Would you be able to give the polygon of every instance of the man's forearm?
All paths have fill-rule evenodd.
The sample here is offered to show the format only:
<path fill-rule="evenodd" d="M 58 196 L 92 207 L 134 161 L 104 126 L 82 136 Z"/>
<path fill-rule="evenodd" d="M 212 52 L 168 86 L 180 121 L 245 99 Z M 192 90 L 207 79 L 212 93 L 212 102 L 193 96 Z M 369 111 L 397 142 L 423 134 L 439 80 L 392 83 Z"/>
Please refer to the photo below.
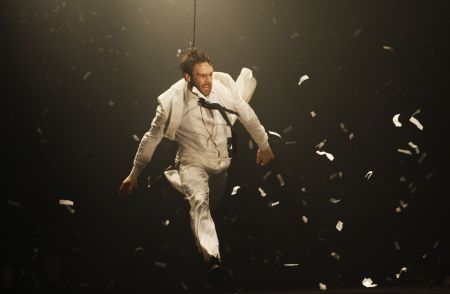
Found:
<path fill-rule="evenodd" d="M 133 162 L 133 167 L 130 173 L 130 177 L 137 178 L 143 170 L 151 160 L 153 156 L 155 149 L 162 139 L 164 135 L 165 124 L 167 119 L 164 109 L 160 104 L 157 109 L 156 114 L 152 122 L 151 127 L 149 131 L 145 133 L 141 140 Z"/>

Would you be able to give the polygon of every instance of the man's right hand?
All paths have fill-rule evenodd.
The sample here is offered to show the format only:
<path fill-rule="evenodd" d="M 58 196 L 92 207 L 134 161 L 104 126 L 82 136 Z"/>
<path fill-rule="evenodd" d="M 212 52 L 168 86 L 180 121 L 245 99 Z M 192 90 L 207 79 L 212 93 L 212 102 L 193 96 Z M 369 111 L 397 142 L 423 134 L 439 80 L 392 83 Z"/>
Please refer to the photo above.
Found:
<path fill-rule="evenodd" d="M 137 179 L 132 177 L 128 176 L 122 183 L 119 189 L 119 195 L 122 196 L 126 196 L 130 195 L 134 188 L 137 187 Z"/>

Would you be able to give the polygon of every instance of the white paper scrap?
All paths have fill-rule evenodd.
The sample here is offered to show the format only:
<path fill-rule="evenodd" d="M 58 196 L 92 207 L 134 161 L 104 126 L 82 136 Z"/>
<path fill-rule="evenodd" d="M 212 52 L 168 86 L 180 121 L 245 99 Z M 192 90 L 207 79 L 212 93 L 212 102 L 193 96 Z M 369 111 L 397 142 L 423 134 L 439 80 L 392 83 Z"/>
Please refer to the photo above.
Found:
<path fill-rule="evenodd" d="M 378 285 L 376 284 L 374 284 L 371 278 L 364 278 L 364 280 L 362 282 L 363 285 L 368 288 L 375 287 Z"/>
<path fill-rule="evenodd" d="M 343 222 L 342 221 L 338 221 L 338 223 L 336 224 L 336 228 L 339 232 L 340 231 L 343 229 Z"/>
<path fill-rule="evenodd" d="M 261 197 L 263 197 L 267 196 L 267 195 L 264 190 L 260 187 L 258 189 L 260 193 Z"/>
<path fill-rule="evenodd" d="M 399 118 L 400 114 L 396 114 L 395 116 L 394 114 L 393 121 L 393 122 L 396 127 L 400 127 L 403 125 L 399 122 Z"/>
<path fill-rule="evenodd" d="M 232 195 L 236 195 L 238 190 L 240 187 L 241 186 L 235 186 L 232 191 L 231 194 Z"/>
<path fill-rule="evenodd" d="M 421 109 L 418 109 L 411 115 L 414 116 L 421 113 Z"/>
<path fill-rule="evenodd" d="M 282 138 L 282 137 L 279 133 L 271 131 L 268 131 L 268 133 L 276 136 L 280 138 L 281 140 Z"/>
<path fill-rule="evenodd" d="M 398 151 L 399 153 L 403 153 L 408 155 L 412 155 L 412 152 L 410 150 L 402 149 L 399 148 Z"/>
<path fill-rule="evenodd" d="M 279 181 L 280 185 L 280 186 L 284 186 L 285 184 L 284 180 L 281 174 L 277 174 L 277 177 Z"/>
<path fill-rule="evenodd" d="M 325 284 L 321 283 L 319 283 L 319 289 L 322 290 L 327 290 L 327 286 Z"/>
<path fill-rule="evenodd" d="M 383 50 L 384 49 L 388 51 L 393 52 L 394 50 L 392 47 L 388 46 L 384 45 L 386 46 L 383 46 Z"/>
<path fill-rule="evenodd" d="M 366 175 L 365 174 L 365 178 L 369 179 L 373 173 L 373 171 L 368 171 Z"/>
<path fill-rule="evenodd" d="M 145 249 L 141 246 L 140 247 L 136 247 L 135 250 L 136 251 L 141 251 Z"/>
<path fill-rule="evenodd" d="M 132 136 L 135 141 L 138 142 L 140 141 L 140 139 L 136 134 L 132 134 L 134 135 Z"/>
<path fill-rule="evenodd" d="M 165 268 L 167 267 L 167 264 L 162 262 L 156 261 L 155 261 L 154 265 L 158 267 Z"/>
<path fill-rule="evenodd" d="M 279 205 L 280 202 L 278 201 L 274 202 L 269 203 L 269 207 L 273 207 Z"/>
<path fill-rule="evenodd" d="M 320 142 L 320 143 L 315 146 L 316 148 L 321 149 L 325 144 L 327 140 L 328 139 L 324 139 L 324 140 Z"/>
<path fill-rule="evenodd" d="M 306 216 L 302 216 L 302 220 L 305 224 L 309 222 L 308 218 Z"/>
<path fill-rule="evenodd" d="M 317 154 L 322 155 L 326 155 L 327 158 L 331 161 L 335 160 L 334 159 L 334 156 L 332 154 L 322 151 L 316 151 Z"/>
<path fill-rule="evenodd" d="M 287 133 L 291 131 L 292 131 L 293 127 L 294 126 L 289 126 L 283 130 L 283 133 Z"/>
<path fill-rule="evenodd" d="M 337 260 L 341 259 L 340 258 L 340 255 L 335 252 L 332 252 L 331 255 L 333 257 Z"/>
<path fill-rule="evenodd" d="M 70 200 L 60 199 L 59 202 L 60 205 L 66 205 L 73 206 L 74 204 L 74 202 Z"/>
<path fill-rule="evenodd" d="M 399 203 L 403 209 L 407 207 L 409 205 L 406 203 L 402 200 L 400 200 Z"/>
<path fill-rule="evenodd" d="M 272 171 L 267 171 L 269 172 L 266 172 L 262 179 L 265 181 L 272 173 Z"/>
<path fill-rule="evenodd" d="M 310 113 L 313 118 L 317 115 L 314 111 L 311 111 Z"/>
<path fill-rule="evenodd" d="M 90 76 L 91 72 L 89 70 L 88 73 L 87 71 L 83 77 L 83 80 L 85 80 Z"/>
<path fill-rule="evenodd" d="M 402 211 L 401 207 L 398 207 L 394 210 L 398 213 L 400 213 Z"/>
<path fill-rule="evenodd" d="M 413 148 L 416 152 L 416 154 L 419 154 L 420 152 L 419 147 L 412 142 L 409 142 L 408 145 Z"/>
<path fill-rule="evenodd" d="M 396 249 L 396 250 L 400 250 L 400 245 L 398 241 L 394 241 L 394 245 Z"/>
<path fill-rule="evenodd" d="M 305 81 L 309 79 L 309 76 L 307 75 L 303 75 L 300 79 L 298 83 L 298 85 L 300 85 Z"/>
<path fill-rule="evenodd" d="M 341 201 L 341 199 L 338 199 L 333 197 L 329 199 L 330 202 L 334 204 L 340 203 Z"/>
<path fill-rule="evenodd" d="M 420 128 L 418 129 L 423 130 L 423 126 L 415 117 L 411 116 L 409 120 L 409 121 L 417 126 L 417 128 Z"/>
<path fill-rule="evenodd" d="M 296 263 L 297 264 L 291 263 L 293 264 L 284 264 L 284 266 L 289 267 L 297 267 L 300 265 Z"/>
<path fill-rule="evenodd" d="M 396 274 L 396 278 L 399 279 L 402 272 L 406 272 L 407 270 L 407 268 L 406 267 L 402 267 L 399 273 Z"/>

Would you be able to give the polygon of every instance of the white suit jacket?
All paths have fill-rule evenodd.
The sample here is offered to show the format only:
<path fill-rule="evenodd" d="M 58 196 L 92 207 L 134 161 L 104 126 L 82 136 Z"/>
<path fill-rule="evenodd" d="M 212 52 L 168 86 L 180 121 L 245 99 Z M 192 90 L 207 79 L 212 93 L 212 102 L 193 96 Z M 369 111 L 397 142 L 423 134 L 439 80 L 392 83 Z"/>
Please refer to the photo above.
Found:
<path fill-rule="evenodd" d="M 234 103 L 230 99 L 241 99 L 248 103 L 251 99 L 257 84 L 256 80 L 253 76 L 251 70 L 247 68 L 243 68 L 236 81 L 233 80 L 229 74 L 220 72 L 213 72 L 213 82 L 215 87 L 222 88 L 216 92 L 229 93 L 232 91 L 237 92 L 240 98 L 235 95 L 224 95 L 217 98 L 223 106 L 230 109 L 234 109 Z M 158 102 L 164 110 L 167 119 L 164 126 L 164 137 L 174 141 L 176 132 L 179 127 L 182 117 L 184 106 L 184 92 L 186 83 L 185 79 L 181 79 L 158 97 Z M 132 176 L 137 176 L 145 165 L 139 166 L 136 162 L 147 156 L 149 161 L 154 150 L 159 142 L 160 138 L 151 140 L 147 132 L 142 140 L 135 158 L 135 163 L 131 173 Z M 174 188 L 182 193 L 180 178 L 177 169 L 164 171 L 165 176 Z M 229 117 L 232 124 L 236 121 L 237 116 L 231 114 Z"/>

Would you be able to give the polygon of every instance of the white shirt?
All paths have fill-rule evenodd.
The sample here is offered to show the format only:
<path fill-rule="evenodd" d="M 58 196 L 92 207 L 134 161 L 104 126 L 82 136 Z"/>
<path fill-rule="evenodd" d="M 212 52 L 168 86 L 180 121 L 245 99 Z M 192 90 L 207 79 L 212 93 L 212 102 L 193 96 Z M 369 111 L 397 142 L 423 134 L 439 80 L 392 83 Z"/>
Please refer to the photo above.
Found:
<path fill-rule="evenodd" d="M 225 94 L 220 92 L 220 87 L 215 87 L 215 83 L 213 80 L 211 93 L 206 98 L 194 87 L 192 91 L 188 90 L 186 82 L 184 97 L 184 103 L 183 114 L 180 125 L 176 132 L 175 138 L 179 146 L 178 157 L 180 164 L 200 164 L 209 169 L 215 171 L 220 171 L 228 168 L 230 161 L 227 148 L 227 138 L 231 136 L 231 131 L 218 110 L 212 110 L 201 107 L 198 103 L 198 97 L 201 96 L 205 98 L 210 102 L 221 103 L 221 98 Z M 146 132 L 142 138 L 134 160 L 134 166 L 129 176 L 137 177 L 142 171 L 145 166 L 151 161 L 154 151 L 164 135 L 164 131 L 168 116 L 161 103 L 157 108 L 156 114 L 152 122 L 150 130 Z M 239 119 L 255 141 L 261 150 L 266 150 L 269 146 L 265 130 L 251 107 L 242 98 L 232 99 L 234 108 L 239 114 Z M 238 95 L 234 88 L 226 94 Z M 232 117 L 232 114 L 226 114 Z"/>

